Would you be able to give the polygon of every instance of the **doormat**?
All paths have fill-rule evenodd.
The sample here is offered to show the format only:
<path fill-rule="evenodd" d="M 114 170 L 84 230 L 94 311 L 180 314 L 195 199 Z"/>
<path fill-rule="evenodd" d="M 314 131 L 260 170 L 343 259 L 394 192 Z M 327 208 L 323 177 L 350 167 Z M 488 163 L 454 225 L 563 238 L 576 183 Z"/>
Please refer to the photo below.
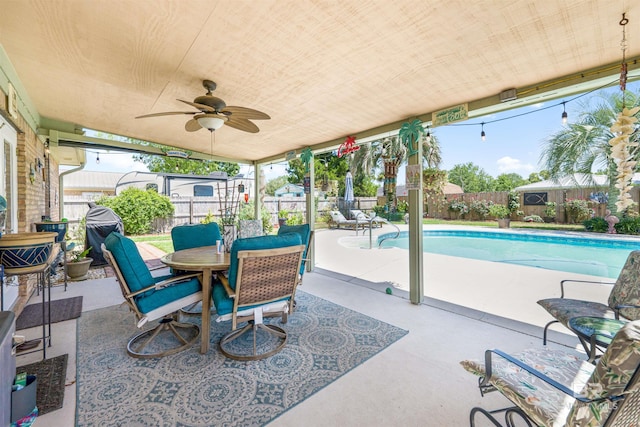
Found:
<path fill-rule="evenodd" d="M 35 375 L 37 379 L 36 404 L 40 416 L 58 409 L 62 408 L 64 401 L 65 386 L 68 354 L 59 356 L 16 368 L 16 373 L 26 372 L 29 375 Z"/>
<path fill-rule="evenodd" d="M 51 323 L 55 323 L 80 317 L 82 310 L 82 296 L 75 297 L 51 301 Z M 16 330 L 20 330 L 42 325 L 42 303 L 37 303 L 28 305 L 24 309 L 16 321 Z M 48 304 L 45 302 L 45 318 L 48 319 Z"/>

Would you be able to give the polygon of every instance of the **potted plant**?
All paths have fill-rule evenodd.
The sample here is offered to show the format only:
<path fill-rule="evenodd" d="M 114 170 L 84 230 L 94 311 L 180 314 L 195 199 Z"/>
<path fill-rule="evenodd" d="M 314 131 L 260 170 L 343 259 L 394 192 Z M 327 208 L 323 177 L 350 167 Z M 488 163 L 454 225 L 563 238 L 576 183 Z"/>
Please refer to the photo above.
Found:
<path fill-rule="evenodd" d="M 280 209 L 278 212 L 278 223 L 280 227 L 286 224 L 289 214 L 288 210 L 284 209 Z"/>
<path fill-rule="evenodd" d="M 509 217 L 511 213 L 509 209 L 506 205 L 500 204 L 494 204 L 489 207 L 489 214 L 498 220 L 498 224 L 499 228 L 509 228 L 510 221 Z"/>
<path fill-rule="evenodd" d="M 70 280 L 83 280 L 85 279 L 93 259 L 86 256 L 92 248 L 90 247 L 82 251 L 74 251 L 71 257 L 68 261 L 66 266 L 67 270 L 67 274 Z"/>
<path fill-rule="evenodd" d="M 556 213 L 556 206 L 557 206 L 555 202 L 545 202 L 545 207 L 543 211 L 544 222 L 550 223 L 551 222 L 555 221 Z"/>

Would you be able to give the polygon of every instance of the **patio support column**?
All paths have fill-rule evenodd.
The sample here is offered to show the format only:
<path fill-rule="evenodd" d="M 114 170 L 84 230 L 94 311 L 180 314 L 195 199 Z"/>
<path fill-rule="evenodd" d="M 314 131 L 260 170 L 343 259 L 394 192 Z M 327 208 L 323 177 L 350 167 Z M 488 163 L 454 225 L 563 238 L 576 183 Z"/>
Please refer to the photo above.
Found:
<path fill-rule="evenodd" d="M 306 195 L 306 221 L 309 225 L 312 232 L 315 230 L 315 221 L 316 217 L 315 206 L 315 169 L 314 160 L 312 157 L 309 166 L 309 171 L 308 175 L 310 186 L 310 191 Z M 307 252 L 306 271 L 313 271 L 315 264 L 315 243 L 313 240 Z"/>
<path fill-rule="evenodd" d="M 423 269 L 423 229 L 422 225 L 423 215 L 423 190 L 422 167 L 422 145 L 420 139 L 416 143 L 418 152 L 408 157 L 408 165 L 419 165 L 420 173 L 418 181 L 418 189 L 412 189 L 408 190 L 409 194 L 408 206 L 409 214 L 409 249 L 410 289 L 410 301 L 414 304 L 419 304 L 423 302 L 424 298 Z"/>
<path fill-rule="evenodd" d="M 254 209 L 255 219 L 260 220 L 261 218 L 261 210 L 260 187 L 265 184 L 262 182 L 263 176 L 261 176 L 261 165 L 257 163 L 254 163 L 254 189 L 253 193 L 254 199 Z"/>

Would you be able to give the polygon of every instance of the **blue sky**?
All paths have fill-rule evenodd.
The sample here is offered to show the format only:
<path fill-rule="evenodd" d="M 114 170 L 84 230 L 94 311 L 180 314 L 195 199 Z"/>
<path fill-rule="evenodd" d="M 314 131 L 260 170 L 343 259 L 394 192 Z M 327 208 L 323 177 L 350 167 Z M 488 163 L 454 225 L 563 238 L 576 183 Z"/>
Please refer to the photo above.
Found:
<path fill-rule="evenodd" d="M 569 123 L 578 116 L 578 102 L 587 100 L 596 94 L 592 92 L 574 101 L 575 96 L 486 116 L 449 126 L 439 127 L 431 130 L 440 140 L 443 162 L 440 169 L 449 170 L 456 165 L 471 162 L 482 168 L 485 172 L 494 177 L 504 173 L 516 173 L 527 178 L 531 172 L 537 172 L 544 168 L 539 162 L 543 146 L 547 138 L 562 128 L 561 116 L 563 109 L 561 103 L 567 100 L 566 107 Z M 134 170 L 147 170 L 141 163 L 133 162 L 130 154 L 100 152 L 100 164 L 95 163 L 97 152 L 91 150 L 87 155 L 87 170 L 127 172 Z M 284 174 L 286 165 L 283 163 L 266 166 L 264 171 L 267 180 Z M 640 81 L 627 84 L 628 89 L 637 91 L 640 86 Z M 480 137 L 481 122 L 485 122 L 484 129 L 487 139 L 483 142 Z M 404 167 L 399 173 L 398 184 L 404 184 Z M 617 90 L 613 88 L 606 90 Z"/>

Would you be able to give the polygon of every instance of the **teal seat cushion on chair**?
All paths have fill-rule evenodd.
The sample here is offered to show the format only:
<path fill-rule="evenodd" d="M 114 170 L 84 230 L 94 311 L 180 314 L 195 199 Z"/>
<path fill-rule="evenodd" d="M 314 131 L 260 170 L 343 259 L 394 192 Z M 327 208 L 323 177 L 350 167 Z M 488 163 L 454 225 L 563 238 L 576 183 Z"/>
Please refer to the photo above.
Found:
<path fill-rule="evenodd" d="M 309 224 L 303 224 L 299 225 L 285 225 L 281 226 L 278 230 L 278 237 L 288 233 L 295 233 L 299 235 L 301 239 L 301 243 L 305 245 L 305 249 L 303 253 L 303 260 L 301 266 L 300 274 L 303 275 L 305 268 L 305 261 L 307 257 L 307 253 L 311 231 Z"/>
<path fill-rule="evenodd" d="M 113 255 L 131 292 L 138 291 L 155 283 L 155 281 L 148 268 L 141 256 L 134 242 L 130 239 L 117 232 L 111 232 L 106 238 L 104 242 L 105 246 Z"/>
<path fill-rule="evenodd" d="M 150 311 L 174 301 L 195 293 L 201 291 L 202 287 L 199 281 L 196 277 L 191 277 L 182 282 L 173 282 L 170 286 L 155 290 L 150 293 L 147 292 L 137 297 L 136 302 L 141 312 L 146 313 L 150 312 Z M 155 278 L 156 283 L 172 277 L 174 276 L 165 276 L 161 277 Z"/>
<path fill-rule="evenodd" d="M 216 240 L 222 240 L 219 227 L 217 223 L 212 222 L 205 224 L 183 225 L 177 226 L 172 228 L 171 233 L 172 240 L 175 251 L 205 246 L 216 246 Z"/>
<path fill-rule="evenodd" d="M 293 246 L 303 244 L 298 233 L 288 233 L 281 236 L 263 236 L 251 238 L 239 239 L 234 241 L 230 256 L 230 267 L 228 271 L 228 280 L 231 288 L 235 289 L 238 270 L 238 259 L 237 255 L 239 251 L 269 249 Z M 228 297 L 224 288 L 221 283 L 215 283 L 212 290 L 212 298 L 218 314 L 223 315 L 233 312 L 233 299 Z"/>

